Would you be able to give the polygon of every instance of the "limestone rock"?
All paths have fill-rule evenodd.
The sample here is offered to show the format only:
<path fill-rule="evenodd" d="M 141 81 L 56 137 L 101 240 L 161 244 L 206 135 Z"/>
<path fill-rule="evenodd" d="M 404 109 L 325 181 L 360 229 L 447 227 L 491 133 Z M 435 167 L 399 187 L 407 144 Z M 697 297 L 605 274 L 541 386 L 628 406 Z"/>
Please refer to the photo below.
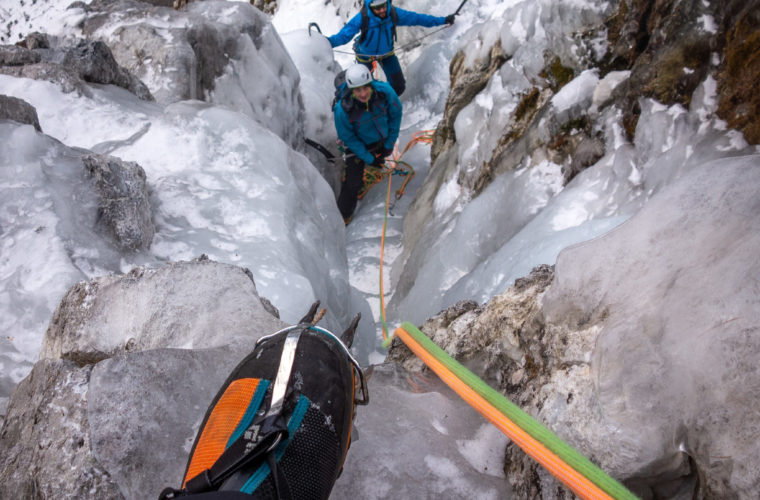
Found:
<path fill-rule="evenodd" d="M 67 292 L 54 314 L 43 341 L 40 357 L 73 360 L 82 365 L 99 361 L 121 352 L 145 350 L 162 347 L 193 348 L 208 348 L 226 345 L 237 340 L 255 338 L 261 331 L 270 333 L 279 330 L 283 325 L 261 302 L 250 274 L 242 268 L 206 260 L 170 264 L 159 269 L 137 268 L 122 276 L 107 276 L 76 284 Z"/>
<path fill-rule="evenodd" d="M 474 301 L 462 301 L 426 321 L 420 329 L 440 347 L 490 384 L 505 391 L 511 391 L 524 386 L 529 379 L 535 379 L 546 365 L 551 354 L 543 337 L 544 323 L 540 305 L 540 299 L 551 283 L 555 273 L 552 266 L 542 265 L 534 269 L 527 277 L 518 279 L 510 289 L 480 307 Z M 398 362 L 411 371 L 421 371 L 423 365 L 400 340 L 394 339 L 386 360 Z"/>
<path fill-rule="evenodd" d="M 100 41 L 80 41 L 76 46 L 66 51 L 62 64 L 66 68 L 74 72 L 87 82 L 105 84 L 112 84 L 127 89 L 141 99 L 146 100 L 153 100 L 149 90 L 139 79 L 120 66 L 113 57 L 111 51 L 107 45 Z"/>
<path fill-rule="evenodd" d="M 111 235 L 119 246 L 126 250 L 137 250 L 149 247 L 155 232 L 144 170 L 136 163 L 123 161 L 118 158 L 92 154 L 82 157 L 87 172 L 93 180 L 100 199 L 97 224 L 107 233 Z"/>
<path fill-rule="evenodd" d="M 180 486 L 192 444 L 207 408 L 221 385 L 237 363 L 253 348 L 255 341 L 252 337 L 251 342 L 231 347 L 195 350 L 161 349 L 118 356 L 98 363 L 93 369 L 89 386 L 87 407 L 93 459 L 107 471 L 125 499 L 156 498 L 166 486 Z M 254 322 L 252 336 L 270 333 Z"/>
<path fill-rule="evenodd" d="M 191 445 L 207 407 L 232 368 L 252 349 L 257 339 L 284 327 L 259 298 L 249 271 L 203 259 L 154 269 L 137 269 L 125 276 L 101 278 L 72 287 L 57 310 L 44 342 L 42 358 L 10 398 L 7 415 L 0 432 L 0 498 L 155 498 L 165 486 L 179 486 Z"/>
<path fill-rule="evenodd" d="M 277 0 L 250 0 L 249 3 L 268 15 L 273 15 L 277 9 Z M 180 9 L 185 6 L 190 2 L 195 1 L 201 1 L 199 0 L 142 0 L 153 5 L 162 6 L 173 6 L 174 9 Z"/>
<path fill-rule="evenodd" d="M 462 354 L 457 348 L 459 342 L 470 342 L 469 329 L 462 331 L 455 325 L 468 324 L 480 313 L 477 302 L 471 301 L 461 301 L 426 321 L 421 330 L 429 336 L 437 344 L 453 356 L 458 356 Z M 410 372 L 419 372 L 424 370 L 424 364 L 403 343 L 400 339 L 394 337 L 385 361 L 398 363 Z"/>
<path fill-rule="evenodd" d="M 144 100 L 153 100 L 151 93 L 145 85 L 135 76 L 116 62 L 109 48 L 103 42 L 97 41 L 79 40 L 73 45 L 68 41 L 64 41 L 36 32 L 31 34 L 17 46 L 0 46 L 0 73 L 20 77 L 49 81 L 59 84 L 65 92 L 76 92 L 86 95 L 88 90 L 85 82 L 104 84 L 112 84 L 126 89 Z"/>
<path fill-rule="evenodd" d="M 179 485 L 195 435 L 208 405 L 227 375 L 253 344 L 253 338 L 251 343 L 222 348 L 201 350 L 160 349 L 123 355 L 81 368 L 71 361 L 41 360 L 12 396 L 6 421 L 0 432 L 0 479 L 3 483 L 0 499 L 29 498 L 125 498 L 130 499 L 157 498 L 163 487 Z"/>
<path fill-rule="evenodd" d="M 25 38 L 16 44 L 17 45 L 24 48 L 33 50 L 36 49 L 46 49 L 50 48 L 50 43 L 48 38 L 46 34 L 38 32 L 33 32 L 28 34 Z"/>
<path fill-rule="evenodd" d="M 0 48 L 0 66 L 22 66 L 26 64 L 33 64 L 38 62 L 41 60 L 41 56 L 37 53 L 24 47 L 13 45 L 2 45 Z"/>
<path fill-rule="evenodd" d="M 92 366 L 79 368 L 73 362 L 57 360 L 45 360 L 37 363 L 29 376 L 20 383 L 12 396 L 5 421 L 0 431 L 0 497 L 4 500 L 23 498 L 91 498 L 94 491 L 104 498 L 120 498 L 118 488 L 108 473 L 93 456 L 87 408 L 88 393 L 87 389 L 91 376 Z"/>
<path fill-rule="evenodd" d="M 30 104 L 20 99 L 10 96 L 0 95 L 0 119 L 6 119 L 15 121 L 20 123 L 32 125 L 39 132 L 41 132 L 38 116 L 35 108 Z"/>
<path fill-rule="evenodd" d="M 278 6 L 277 0 L 250 0 L 250 3 L 263 12 L 269 15 L 273 15 L 277 10 Z"/>

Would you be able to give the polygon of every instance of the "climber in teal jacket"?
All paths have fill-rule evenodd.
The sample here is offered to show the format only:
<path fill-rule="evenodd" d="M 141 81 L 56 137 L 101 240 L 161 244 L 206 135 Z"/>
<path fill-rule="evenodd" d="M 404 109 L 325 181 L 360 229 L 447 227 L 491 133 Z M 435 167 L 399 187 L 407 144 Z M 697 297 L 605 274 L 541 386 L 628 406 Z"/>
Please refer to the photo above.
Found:
<path fill-rule="evenodd" d="M 438 17 L 405 10 L 392 6 L 390 0 L 365 0 L 363 7 L 338 33 L 328 38 L 333 48 L 346 44 L 358 33 L 354 46 L 357 62 L 367 65 L 371 69 L 372 60 L 377 60 L 382 67 L 388 81 L 399 96 L 405 91 L 405 79 L 398 60 L 394 52 L 394 43 L 396 36 L 396 26 L 415 26 L 432 27 L 454 23 L 455 15 L 451 14 L 445 17 Z"/>
<path fill-rule="evenodd" d="M 364 65 L 356 64 L 347 69 L 345 75 L 346 81 L 342 88 L 340 97 L 334 106 L 334 120 L 338 137 L 346 147 L 346 173 L 338 200 L 338 206 L 347 224 L 357 204 L 357 195 L 363 183 L 363 175 L 365 164 L 382 167 L 385 158 L 391 154 L 398 138 L 402 116 L 402 105 L 393 88 L 387 83 L 373 80 L 369 71 Z"/>

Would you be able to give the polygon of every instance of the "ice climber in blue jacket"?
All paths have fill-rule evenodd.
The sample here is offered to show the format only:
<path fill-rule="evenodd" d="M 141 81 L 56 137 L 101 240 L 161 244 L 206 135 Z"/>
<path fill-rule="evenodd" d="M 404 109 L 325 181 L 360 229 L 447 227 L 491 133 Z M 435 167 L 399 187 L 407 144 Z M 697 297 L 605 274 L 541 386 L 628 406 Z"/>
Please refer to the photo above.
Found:
<path fill-rule="evenodd" d="M 394 43 L 396 32 L 396 26 L 417 26 L 432 27 L 454 23 L 455 17 L 454 13 L 443 18 L 405 10 L 392 6 L 390 0 L 365 0 L 363 7 L 338 33 L 328 38 L 333 48 L 346 44 L 358 33 L 354 46 L 357 62 L 364 64 L 371 69 L 372 61 L 377 60 L 382 67 L 388 81 L 399 96 L 404 92 L 406 83 L 397 57 L 394 52 Z"/>
<path fill-rule="evenodd" d="M 396 93 L 388 83 L 373 80 L 369 69 L 361 64 L 354 64 L 345 71 L 345 82 L 341 94 L 333 109 L 335 126 L 338 136 L 347 149 L 346 154 L 346 169 L 345 176 L 338 199 L 338 207 L 347 225 L 357 204 L 357 196 L 363 184 L 363 176 L 365 165 L 380 167 L 384 165 L 385 158 L 391 154 L 399 134 L 402 112 L 402 105 Z"/>

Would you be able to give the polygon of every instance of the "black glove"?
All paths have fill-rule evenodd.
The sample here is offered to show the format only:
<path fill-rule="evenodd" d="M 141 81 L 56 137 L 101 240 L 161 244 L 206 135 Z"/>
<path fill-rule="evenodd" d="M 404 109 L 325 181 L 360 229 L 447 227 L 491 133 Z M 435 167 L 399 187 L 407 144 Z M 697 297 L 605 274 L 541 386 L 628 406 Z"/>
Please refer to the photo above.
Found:
<path fill-rule="evenodd" d="M 449 25 L 450 25 L 454 24 L 455 20 L 455 14 L 452 14 L 445 17 L 445 23 Z"/>
<path fill-rule="evenodd" d="M 378 157 L 375 157 L 372 163 L 372 167 L 373 166 L 381 168 L 383 167 L 385 162 L 384 157 L 380 156 L 376 156 Z"/>
<path fill-rule="evenodd" d="M 384 148 L 382 154 L 383 158 L 385 158 L 392 155 L 393 151 L 393 149 Z"/>

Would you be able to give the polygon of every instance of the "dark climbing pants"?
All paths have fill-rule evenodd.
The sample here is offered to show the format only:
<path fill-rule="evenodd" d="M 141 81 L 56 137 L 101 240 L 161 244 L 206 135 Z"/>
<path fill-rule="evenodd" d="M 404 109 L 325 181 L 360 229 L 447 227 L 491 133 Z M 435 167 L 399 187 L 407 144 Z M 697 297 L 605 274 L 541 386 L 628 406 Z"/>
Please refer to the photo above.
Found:
<path fill-rule="evenodd" d="M 392 55 L 378 61 L 382 68 L 388 81 L 398 96 L 401 96 L 405 89 L 406 82 L 400 64 L 396 55 Z M 368 61 L 357 61 L 371 69 L 372 71 L 372 60 Z"/>
<path fill-rule="evenodd" d="M 363 175 L 365 163 L 356 157 L 350 157 L 346 159 L 345 177 L 343 181 L 338 199 L 338 207 L 344 219 L 348 218 L 352 215 L 357 203 L 357 196 L 363 184 Z"/>
<path fill-rule="evenodd" d="M 337 202 L 339 210 L 345 220 L 352 215 L 357 204 L 357 196 L 363 185 L 363 178 L 365 163 L 351 152 L 351 150 L 346 150 L 346 164 L 345 175 Z M 370 152 L 377 152 L 382 151 L 382 143 L 379 142 L 368 147 Z"/>

